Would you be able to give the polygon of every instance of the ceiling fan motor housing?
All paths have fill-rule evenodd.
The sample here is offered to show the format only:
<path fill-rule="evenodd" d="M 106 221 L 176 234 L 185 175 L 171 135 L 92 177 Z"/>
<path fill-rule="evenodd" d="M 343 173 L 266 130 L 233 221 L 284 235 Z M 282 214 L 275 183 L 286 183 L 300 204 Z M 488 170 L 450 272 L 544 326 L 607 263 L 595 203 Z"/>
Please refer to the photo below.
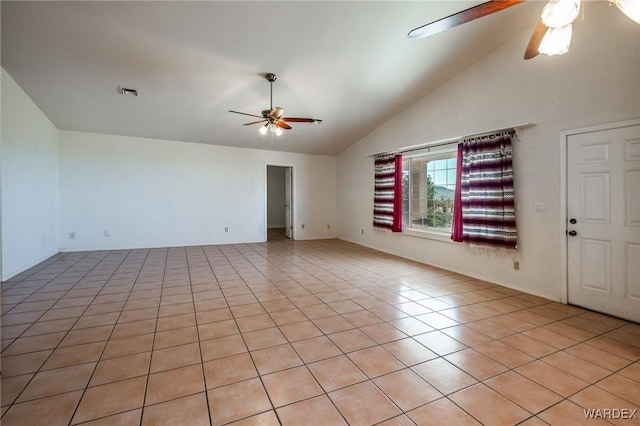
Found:
<path fill-rule="evenodd" d="M 272 118 L 276 119 L 280 119 L 282 117 L 284 110 L 280 107 L 274 107 L 270 112 L 269 116 Z"/>
<path fill-rule="evenodd" d="M 270 110 L 268 109 L 261 112 L 262 116 L 265 118 L 279 119 L 282 117 L 284 110 L 280 107 L 274 107 L 274 108 Z"/>

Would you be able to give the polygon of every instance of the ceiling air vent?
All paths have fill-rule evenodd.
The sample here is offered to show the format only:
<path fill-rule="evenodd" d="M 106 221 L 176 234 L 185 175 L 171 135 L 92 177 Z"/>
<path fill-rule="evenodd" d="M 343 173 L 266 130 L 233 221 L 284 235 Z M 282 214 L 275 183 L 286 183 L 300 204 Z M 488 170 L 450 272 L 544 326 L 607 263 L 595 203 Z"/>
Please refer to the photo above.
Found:
<path fill-rule="evenodd" d="M 120 86 L 118 88 L 118 92 L 123 95 L 137 97 L 138 95 L 138 90 L 136 89 L 127 88 Z"/>

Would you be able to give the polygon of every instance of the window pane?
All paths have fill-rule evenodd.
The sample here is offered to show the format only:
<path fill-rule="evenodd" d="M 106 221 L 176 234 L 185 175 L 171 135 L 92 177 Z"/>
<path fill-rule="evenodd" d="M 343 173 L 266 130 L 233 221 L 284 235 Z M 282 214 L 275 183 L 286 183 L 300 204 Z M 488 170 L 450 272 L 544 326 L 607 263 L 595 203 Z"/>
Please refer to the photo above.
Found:
<path fill-rule="evenodd" d="M 455 187 L 456 177 L 456 170 L 455 168 L 453 169 L 449 169 L 447 172 L 447 184 L 452 185 Z"/>
<path fill-rule="evenodd" d="M 406 203 L 407 209 L 405 227 L 441 232 L 450 232 L 451 226 L 455 188 L 456 166 L 456 152 L 451 152 L 447 158 L 442 158 L 442 154 L 435 154 L 440 158 L 432 159 L 434 155 L 428 154 L 424 156 L 412 158 L 408 164 L 407 176 L 409 181 L 404 187 L 409 195 Z"/>
<path fill-rule="evenodd" d="M 409 190 L 410 186 L 410 159 L 403 158 L 402 165 L 402 219 L 403 229 L 409 227 L 410 215 L 409 207 L 410 203 L 410 194 Z"/>
<path fill-rule="evenodd" d="M 437 170 L 435 173 L 435 178 L 433 183 L 436 185 L 446 185 L 447 183 L 447 171 L 445 170 Z"/>

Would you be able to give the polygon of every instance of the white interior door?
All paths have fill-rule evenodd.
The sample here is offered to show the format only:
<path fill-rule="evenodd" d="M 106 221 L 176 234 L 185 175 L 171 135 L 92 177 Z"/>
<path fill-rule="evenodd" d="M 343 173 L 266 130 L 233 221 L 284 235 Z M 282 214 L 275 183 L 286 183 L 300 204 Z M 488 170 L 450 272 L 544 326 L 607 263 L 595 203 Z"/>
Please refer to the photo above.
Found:
<path fill-rule="evenodd" d="M 570 303 L 631 320 L 640 322 L 640 125 L 571 135 L 567 139 L 567 241 L 568 299 Z"/>
<path fill-rule="evenodd" d="M 292 168 L 288 166 L 285 170 L 285 233 L 288 239 L 292 239 Z"/>

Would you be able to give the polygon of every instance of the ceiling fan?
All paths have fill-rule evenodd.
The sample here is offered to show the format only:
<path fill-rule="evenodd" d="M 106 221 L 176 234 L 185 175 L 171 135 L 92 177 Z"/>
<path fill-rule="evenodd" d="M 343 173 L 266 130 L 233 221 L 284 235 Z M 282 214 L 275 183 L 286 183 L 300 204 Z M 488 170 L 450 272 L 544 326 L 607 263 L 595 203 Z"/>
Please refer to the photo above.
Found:
<path fill-rule="evenodd" d="M 571 38 L 571 24 L 577 17 L 579 13 L 581 0 L 550 0 L 542 11 L 541 17 L 535 28 L 525 51 L 524 59 L 530 59 L 541 53 L 549 55 L 557 55 L 567 53 Z M 524 0 L 491 0 L 486 2 L 435 21 L 428 23 L 409 32 L 407 37 L 414 39 L 426 37 L 491 14 L 524 2 Z M 610 5 L 615 4 L 623 13 L 636 22 L 640 23 L 640 0 L 609 0 Z"/>
<path fill-rule="evenodd" d="M 524 56 L 525 60 L 530 59 L 541 53 L 549 55 L 560 55 L 568 52 L 571 40 L 572 32 L 572 23 L 578 17 L 581 7 L 581 0 L 550 0 L 543 9 L 539 20 L 528 43 Z M 610 7 L 615 4 L 626 16 L 640 24 L 640 0 L 609 0 Z"/>
<path fill-rule="evenodd" d="M 260 118 L 260 120 L 247 123 L 244 124 L 245 126 L 264 123 L 264 125 L 258 130 L 263 135 L 270 131 L 280 136 L 283 132 L 283 129 L 288 130 L 292 127 L 286 123 L 290 122 L 313 123 L 321 123 L 322 119 L 291 117 L 282 117 L 284 110 L 280 107 L 273 107 L 273 83 L 276 81 L 277 77 L 274 73 L 267 73 L 264 77 L 270 84 L 270 108 L 261 112 L 261 116 L 237 111 L 230 110 L 229 112 L 248 116 Z"/>

